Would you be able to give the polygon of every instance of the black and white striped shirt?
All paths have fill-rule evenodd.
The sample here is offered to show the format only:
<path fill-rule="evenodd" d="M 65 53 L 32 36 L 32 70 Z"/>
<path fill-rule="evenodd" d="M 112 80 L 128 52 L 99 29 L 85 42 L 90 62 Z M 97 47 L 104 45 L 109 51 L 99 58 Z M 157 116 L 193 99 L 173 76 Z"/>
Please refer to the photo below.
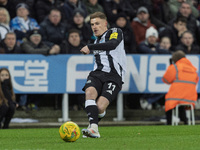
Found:
<path fill-rule="evenodd" d="M 122 30 L 118 28 L 112 28 L 108 30 L 105 33 L 95 41 L 94 44 L 89 44 L 88 47 L 91 51 L 92 49 L 95 57 L 95 59 L 94 70 L 98 70 L 106 72 L 111 72 L 118 73 L 122 78 L 123 83 L 126 69 L 126 56 L 124 48 L 124 42 Z"/>

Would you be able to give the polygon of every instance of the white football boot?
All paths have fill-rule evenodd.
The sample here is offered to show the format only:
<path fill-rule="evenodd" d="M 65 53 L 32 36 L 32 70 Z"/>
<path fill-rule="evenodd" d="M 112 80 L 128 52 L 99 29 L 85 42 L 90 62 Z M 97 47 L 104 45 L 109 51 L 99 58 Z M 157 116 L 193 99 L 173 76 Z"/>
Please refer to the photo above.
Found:
<path fill-rule="evenodd" d="M 88 128 L 90 129 L 82 129 L 82 134 L 87 137 L 96 138 L 100 138 L 100 136 L 99 132 L 92 128 Z"/>
<path fill-rule="evenodd" d="M 87 138 L 88 137 L 83 134 L 82 136 L 83 138 Z M 87 128 L 88 129 L 91 127 L 90 124 L 89 124 Z"/>

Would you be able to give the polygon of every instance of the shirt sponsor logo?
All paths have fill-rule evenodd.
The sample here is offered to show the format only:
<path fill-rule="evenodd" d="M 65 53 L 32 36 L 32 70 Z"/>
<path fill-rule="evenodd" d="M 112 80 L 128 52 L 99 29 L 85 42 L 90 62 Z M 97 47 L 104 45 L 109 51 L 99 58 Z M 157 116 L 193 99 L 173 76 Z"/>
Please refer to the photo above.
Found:
<path fill-rule="evenodd" d="M 104 51 L 102 50 L 94 50 L 93 53 L 95 55 L 100 53 Z"/>

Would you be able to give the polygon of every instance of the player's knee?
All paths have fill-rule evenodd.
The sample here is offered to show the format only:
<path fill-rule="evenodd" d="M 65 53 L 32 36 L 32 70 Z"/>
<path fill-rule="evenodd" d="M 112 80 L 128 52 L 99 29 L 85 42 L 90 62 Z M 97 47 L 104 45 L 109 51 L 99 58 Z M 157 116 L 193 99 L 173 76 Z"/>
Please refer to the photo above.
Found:
<path fill-rule="evenodd" d="M 88 90 L 85 92 L 86 97 L 94 97 L 93 95 L 94 95 L 92 91 Z M 92 98 L 88 98 L 90 99 Z"/>
<path fill-rule="evenodd" d="M 96 99 L 97 95 L 97 92 L 92 88 L 87 88 L 89 89 L 86 89 L 85 93 L 86 97 L 86 101 L 88 99 Z"/>

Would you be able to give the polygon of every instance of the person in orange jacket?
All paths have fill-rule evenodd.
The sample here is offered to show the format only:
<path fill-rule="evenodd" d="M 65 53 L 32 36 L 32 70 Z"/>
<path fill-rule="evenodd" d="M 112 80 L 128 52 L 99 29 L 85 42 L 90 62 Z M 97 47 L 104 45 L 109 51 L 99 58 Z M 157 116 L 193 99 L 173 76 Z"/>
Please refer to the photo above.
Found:
<path fill-rule="evenodd" d="M 172 109 L 174 109 L 175 108 L 177 104 L 193 104 L 193 106 L 194 106 L 197 99 L 197 93 L 196 86 L 199 79 L 197 72 L 197 70 L 192 64 L 186 57 L 184 52 L 180 50 L 173 53 L 171 58 L 172 62 L 170 66 L 167 69 L 162 79 L 164 83 L 168 84 L 172 84 L 171 85 L 168 92 L 165 96 L 165 109 L 167 120 L 167 125 L 171 125 L 172 119 Z M 185 107 L 179 107 L 180 115 L 180 117 L 179 115 L 181 121 L 184 121 L 184 124 L 187 124 L 187 120 L 185 111 Z"/>

